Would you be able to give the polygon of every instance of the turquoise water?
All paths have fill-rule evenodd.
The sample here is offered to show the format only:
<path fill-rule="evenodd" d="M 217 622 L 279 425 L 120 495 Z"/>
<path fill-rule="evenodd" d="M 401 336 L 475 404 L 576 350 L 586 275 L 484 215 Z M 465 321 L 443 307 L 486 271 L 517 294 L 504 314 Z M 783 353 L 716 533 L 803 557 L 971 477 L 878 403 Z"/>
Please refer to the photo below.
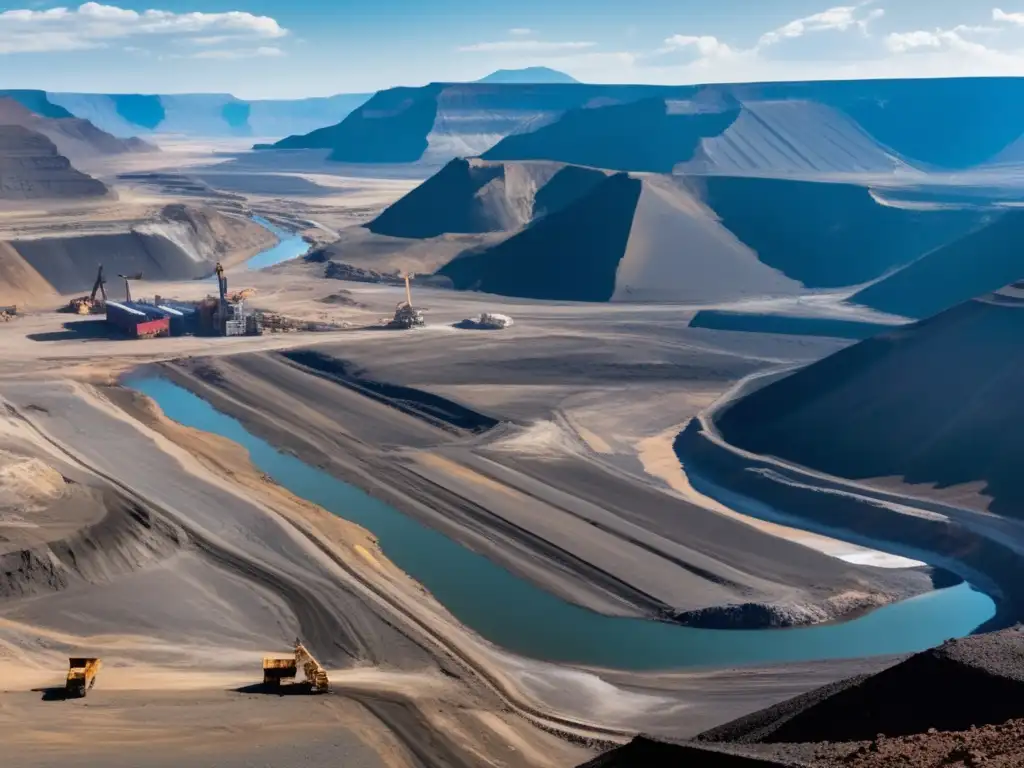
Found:
<path fill-rule="evenodd" d="M 263 218 L 256 216 L 252 219 L 279 237 L 280 241 L 277 245 L 254 256 L 246 262 L 246 268 L 255 270 L 262 269 L 304 255 L 310 246 L 300 236 L 280 228 Z"/>
<path fill-rule="evenodd" d="M 458 620 L 495 644 L 522 655 L 540 659 L 631 670 L 647 670 L 711 665 L 723 666 L 903 653 L 925 649 L 952 637 L 966 636 L 995 614 L 994 601 L 966 583 L 881 608 L 855 620 L 827 626 L 780 630 L 701 630 L 648 620 L 607 617 L 565 602 L 476 553 L 337 478 L 276 449 L 248 432 L 238 421 L 214 409 L 209 403 L 161 377 L 132 377 L 125 383 L 155 400 L 171 420 L 233 440 L 247 449 L 254 464 L 291 492 L 373 532 L 388 558 L 429 590 Z"/>

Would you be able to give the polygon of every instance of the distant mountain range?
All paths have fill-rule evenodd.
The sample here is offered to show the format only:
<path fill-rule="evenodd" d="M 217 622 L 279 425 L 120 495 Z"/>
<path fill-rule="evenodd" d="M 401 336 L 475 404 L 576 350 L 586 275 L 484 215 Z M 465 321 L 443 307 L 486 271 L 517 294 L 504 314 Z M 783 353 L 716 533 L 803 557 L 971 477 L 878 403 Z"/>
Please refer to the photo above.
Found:
<path fill-rule="evenodd" d="M 394 88 L 377 93 L 338 124 L 281 140 L 274 147 L 330 149 L 333 160 L 346 162 L 443 163 L 454 157 L 480 155 L 493 160 L 547 160 L 631 171 L 669 171 L 675 168 L 698 174 L 792 175 L 830 173 L 889 173 L 922 169 L 964 169 L 992 160 L 1024 135 L 1024 80 L 1016 78 L 890 80 L 678 86 L 476 83 L 436 83 L 418 88 Z"/>
<path fill-rule="evenodd" d="M 373 93 L 349 94 L 290 100 L 243 100 L 229 94 L 93 94 L 20 90 L 0 90 L 0 97 L 12 98 L 34 113 L 47 118 L 82 118 L 114 136 L 124 138 L 154 134 L 177 134 L 186 136 L 275 138 L 306 133 L 338 123 L 370 99 Z M 479 82 L 494 84 L 523 83 L 577 83 L 569 75 L 544 67 L 532 67 L 518 70 L 498 70 Z"/>
<path fill-rule="evenodd" d="M 369 98 L 371 94 L 347 94 L 320 98 L 244 101 L 227 94 L 195 94 L 167 95 L 63 93 L 22 90 L 0 90 L 0 96 L 12 98 L 39 115 L 54 118 L 78 117 L 88 120 L 101 130 L 122 138 L 155 134 L 174 134 L 209 137 L 276 137 L 308 131 L 340 121 Z"/>
<path fill-rule="evenodd" d="M 475 81 L 479 83 L 502 84 L 576 84 L 581 82 L 567 74 L 544 66 L 538 66 L 519 69 L 500 69 L 483 78 Z"/>

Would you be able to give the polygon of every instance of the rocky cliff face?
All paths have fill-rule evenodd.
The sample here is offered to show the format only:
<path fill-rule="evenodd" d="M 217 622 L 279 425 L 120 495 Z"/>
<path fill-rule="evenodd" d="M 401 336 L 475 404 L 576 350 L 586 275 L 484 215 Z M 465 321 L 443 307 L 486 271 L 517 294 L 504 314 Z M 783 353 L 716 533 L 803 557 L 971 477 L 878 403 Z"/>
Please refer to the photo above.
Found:
<path fill-rule="evenodd" d="M 68 159 L 59 153 L 53 142 L 45 136 L 22 126 L 14 125 L 0 125 L 0 199 L 5 200 L 98 198 L 109 194 L 109 190 L 104 184 L 74 168 Z"/>

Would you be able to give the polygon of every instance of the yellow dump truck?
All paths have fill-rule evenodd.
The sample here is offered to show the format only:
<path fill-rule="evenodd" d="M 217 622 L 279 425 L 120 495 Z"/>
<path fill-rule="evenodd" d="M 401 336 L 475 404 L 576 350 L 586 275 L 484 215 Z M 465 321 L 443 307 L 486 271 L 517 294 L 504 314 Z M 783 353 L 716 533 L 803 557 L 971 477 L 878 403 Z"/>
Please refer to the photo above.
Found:
<path fill-rule="evenodd" d="M 67 698 L 83 698 L 95 683 L 96 676 L 102 663 L 99 658 L 71 657 L 69 661 L 69 670 L 66 681 L 65 694 Z"/>
<path fill-rule="evenodd" d="M 265 657 L 263 660 L 263 682 L 265 686 L 272 687 L 280 687 L 282 680 L 295 678 L 297 674 L 297 666 L 295 656 L 287 658 L 275 658 Z"/>
<path fill-rule="evenodd" d="M 296 642 L 293 656 L 282 658 L 264 657 L 263 662 L 263 684 L 270 688 L 279 688 L 283 680 L 296 678 L 298 667 L 302 667 L 305 679 L 310 691 L 314 693 L 326 693 L 329 689 L 329 681 L 326 672 L 301 643 Z"/>

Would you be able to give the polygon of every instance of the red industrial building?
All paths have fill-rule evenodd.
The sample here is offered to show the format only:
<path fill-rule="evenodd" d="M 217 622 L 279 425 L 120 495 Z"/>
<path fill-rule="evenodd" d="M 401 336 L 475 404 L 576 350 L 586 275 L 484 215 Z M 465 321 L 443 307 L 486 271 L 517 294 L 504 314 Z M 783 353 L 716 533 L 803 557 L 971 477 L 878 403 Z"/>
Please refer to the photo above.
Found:
<path fill-rule="evenodd" d="M 106 320 L 129 336 L 136 339 L 163 337 L 170 336 L 170 320 L 169 316 L 155 317 L 130 305 L 114 302 L 108 300 L 106 304 Z"/>

